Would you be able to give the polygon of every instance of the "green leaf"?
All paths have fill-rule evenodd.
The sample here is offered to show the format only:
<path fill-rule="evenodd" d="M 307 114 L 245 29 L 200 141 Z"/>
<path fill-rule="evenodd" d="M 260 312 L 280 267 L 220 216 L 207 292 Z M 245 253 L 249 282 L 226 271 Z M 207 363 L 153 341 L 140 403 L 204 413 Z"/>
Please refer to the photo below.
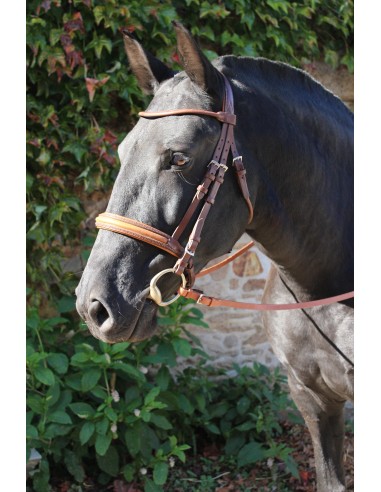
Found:
<path fill-rule="evenodd" d="M 128 482 L 132 482 L 134 478 L 135 473 L 135 469 L 133 465 L 132 464 L 128 464 L 124 466 L 122 470 L 123 471 L 123 475 L 126 481 Z"/>
<path fill-rule="evenodd" d="M 29 439 L 37 439 L 38 437 L 38 432 L 37 428 L 32 425 L 28 424 L 26 427 L 26 438 Z"/>
<path fill-rule="evenodd" d="M 104 411 L 104 412 L 108 419 L 112 422 L 116 422 L 118 418 L 118 416 L 114 409 L 110 407 L 106 407 Z"/>
<path fill-rule="evenodd" d="M 122 342 L 118 343 L 115 343 L 115 344 L 111 346 L 111 354 L 115 355 L 116 354 L 125 350 L 131 345 L 129 342 Z"/>
<path fill-rule="evenodd" d="M 81 352 L 74 354 L 71 358 L 71 364 L 75 366 L 84 364 L 85 363 L 91 359 L 91 354 L 90 354 L 86 352 Z"/>
<path fill-rule="evenodd" d="M 156 384 L 159 386 L 162 391 L 164 391 L 168 389 L 169 384 L 171 380 L 171 376 L 168 369 L 164 366 L 162 366 L 156 376 L 155 379 Z"/>
<path fill-rule="evenodd" d="M 61 410 L 56 410 L 48 415 L 48 421 L 57 423 L 62 424 L 72 424 L 72 420 L 70 416 L 65 412 Z"/>
<path fill-rule="evenodd" d="M 133 427 L 128 429 L 125 433 L 125 440 L 127 447 L 128 450 L 132 457 L 136 457 L 141 449 L 142 442 L 141 439 L 141 425 L 137 425 Z"/>
<path fill-rule="evenodd" d="M 85 477 L 85 473 L 79 457 L 79 456 L 71 450 L 65 449 L 64 454 L 64 462 L 70 474 L 74 477 L 76 481 L 82 483 Z"/>
<path fill-rule="evenodd" d="M 96 430 L 98 434 L 100 434 L 104 435 L 108 432 L 110 425 L 109 420 L 105 417 L 103 417 L 102 420 L 98 421 L 96 424 Z"/>
<path fill-rule="evenodd" d="M 96 451 L 100 456 L 104 456 L 106 453 L 111 443 L 112 439 L 112 437 L 110 433 L 105 435 L 101 434 L 96 434 L 95 447 Z"/>
<path fill-rule="evenodd" d="M 89 441 L 93 434 L 95 430 L 95 426 L 93 422 L 89 421 L 88 422 L 84 422 L 84 423 L 81 428 L 79 435 L 81 445 L 85 444 Z"/>
<path fill-rule="evenodd" d="M 148 478 L 146 478 L 144 486 L 144 492 L 162 492 L 162 487 L 157 485 L 151 480 Z"/>
<path fill-rule="evenodd" d="M 250 407 L 251 405 L 251 401 L 248 397 L 244 396 L 240 398 L 237 403 L 237 410 L 240 415 L 244 415 Z"/>
<path fill-rule="evenodd" d="M 168 464 L 165 462 L 159 462 L 155 464 L 153 471 L 153 479 L 155 484 L 158 485 L 164 485 L 167 480 L 169 468 Z"/>
<path fill-rule="evenodd" d="M 148 405 L 153 402 L 160 392 L 160 388 L 159 387 L 155 387 L 151 389 L 144 399 L 144 404 L 147 405 Z"/>
<path fill-rule="evenodd" d="M 49 464 L 47 460 L 43 458 L 40 462 L 38 468 L 36 472 L 33 476 L 33 490 L 36 492 L 45 492 L 49 490 L 50 472 L 49 468 Z"/>
<path fill-rule="evenodd" d="M 122 371 L 134 379 L 140 382 L 145 382 L 145 378 L 143 374 L 137 369 L 131 365 L 123 362 L 118 361 L 112 364 L 113 369 Z"/>
<path fill-rule="evenodd" d="M 74 155 L 79 164 L 80 162 L 81 164 L 82 158 L 88 151 L 88 147 L 83 143 L 79 141 L 72 140 L 67 144 L 63 147 L 62 151 L 64 152 L 68 152 Z"/>
<path fill-rule="evenodd" d="M 45 403 L 45 399 L 40 396 L 35 394 L 32 394 L 27 396 L 27 406 L 34 412 L 38 414 L 40 414 L 44 413 Z"/>
<path fill-rule="evenodd" d="M 77 403 L 71 403 L 69 406 L 72 411 L 78 416 L 81 418 L 88 418 L 92 416 L 95 412 L 95 411 L 90 405 L 86 403 L 79 402 Z"/>
<path fill-rule="evenodd" d="M 205 426 L 208 431 L 214 434 L 219 435 L 221 434 L 220 430 L 215 424 L 211 423 L 207 423 Z"/>
<path fill-rule="evenodd" d="M 234 435 L 228 438 L 228 440 L 227 440 L 224 448 L 227 455 L 235 455 L 244 444 L 246 439 L 244 435 L 240 434 L 236 435 Z"/>
<path fill-rule="evenodd" d="M 164 430 L 169 430 L 173 428 L 172 424 L 170 423 L 166 417 L 159 415 L 154 414 L 156 413 L 152 413 L 151 418 L 151 422 L 158 427 Z"/>
<path fill-rule="evenodd" d="M 102 56 L 102 52 L 105 48 L 110 54 L 112 49 L 112 44 L 111 40 L 108 39 L 103 36 L 99 37 L 95 37 L 86 47 L 86 51 L 92 49 L 96 52 L 96 56 L 99 60 Z"/>
<path fill-rule="evenodd" d="M 292 476 L 296 478 L 300 478 L 298 467 L 297 463 L 291 455 L 289 455 L 284 458 L 284 462 L 285 462 L 287 468 L 292 475 Z"/>
<path fill-rule="evenodd" d="M 72 296 L 64 296 L 58 301 L 57 306 L 59 312 L 62 313 L 66 313 L 75 310 L 75 298 Z"/>
<path fill-rule="evenodd" d="M 187 357 L 191 356 L 192 348 L 190 344 L 187 340 L 180 338 L 172 340 L 172 343 L 177 354 L 183 357 Z"/>
<path fill-rule="evenodd" d="M 114 446 L 110 446 L 107 450 L 107 452 L 103 454 L 98 454 L 96 457 L 99 468 L 110 476 L 115 477 L 119 474 L 119 454 Z"/>
<path fill-rule="evenodd" d="M 53 372 L 49 369 L 42 366 L 36 368 L 34 372 L 34 376 L 42 383 L 49 386 L 54 384 L 55 382 L 55 377 Z"/>
<path fill-rule="evenodd" d="M 69 363 L 68 357 L 64 354 L 60 353 L 50 353 L 47 358 L 47 361 L 50 366 L 59 374 L 64 374 L 67 372 Z"/>
<path fill-rule="evenodd" d="M 82 375 L 81 381 L 82 391 L 86 392 L 89 391 L 95 387 L 99 380 L 102 374 L 101 370 L 97 368 L 93 368 L 88 370 Z"/>
<path fill-rule="evenodd" d="M 240 467 L 244 466 L 248 464 L 255 463 L 262 460 L 266 457 L 265 451 L 259 443 L 255 442 L 250 442 L 241 449 L 238 454 L 237 459 L 237 466 Z"/>

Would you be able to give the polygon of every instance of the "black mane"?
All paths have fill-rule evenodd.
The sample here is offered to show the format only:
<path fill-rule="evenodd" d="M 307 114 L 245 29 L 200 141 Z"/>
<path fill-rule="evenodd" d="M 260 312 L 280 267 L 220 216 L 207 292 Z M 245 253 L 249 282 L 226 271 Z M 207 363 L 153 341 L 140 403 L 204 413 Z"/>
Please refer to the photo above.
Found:
<path fill-rule="evenodd" d="M 306 72 L 283 62 L 269 60 L 261 57 L 257 58 L 228 55 L 217 58 L 213 63 L 216 67 L 230 78 L 238 81 L 255 92 L 260 93 L 265 93 L 273 98 L 278 102 L 282 102 L 295 107 L 295 102 L 299 105 L 303 103 L 308 104 L 309 111 L 313 105 L 317 105 L 320 110 L 329 108 L 329 112 L 334 111 L 337 117 L 338 112 L 342 114 L 343 119 L 348 118 L 353 122 L 353 114 L 341 99 L 328 90 L 319 82 Z"/>

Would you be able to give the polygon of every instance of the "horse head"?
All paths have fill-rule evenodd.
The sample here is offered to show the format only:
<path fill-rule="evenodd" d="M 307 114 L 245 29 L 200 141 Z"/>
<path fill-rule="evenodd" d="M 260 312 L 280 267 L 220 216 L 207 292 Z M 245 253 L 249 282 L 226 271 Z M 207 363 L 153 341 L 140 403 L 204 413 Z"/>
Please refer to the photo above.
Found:
<path fill-rule="evenodd" d="M 113 188 L 106 215 L 129 218 L 170 236 L 184 217 L 213 157 L 213 153 L 220 138 L 221 122 L 198 113 L 154 118 L 141 118 L 120 145 L 118 150 L 121 167 Z M 156 328 L 155 320 L 157 305 L 149 296 L 149 285 L 152 278 L 160 272 L 173 267 L 176 260 L 173 256 L 144 241 L 108 230 L 100 230 L 76 292 L 78 311 L 94 336 L 108 342 L 126 340 L 137 341 L 151 336 Z M 174 23 L 177 39 L 177 45 L 184 71 L 176 73 L 149 53 L 128 33 L 124 32 L 124 43 L 131 68 L 142 91 L 154 96 L 148 108 L 149 113 L 186 108 L 215 112 L 220 111 L 224 103 L 224 77 L 205 57 L 188 31 L 180 23 Z M 216 206 L 212 207 L 205 222 L 202 240 L 194 257 L 193 268 L 196 273 L 210 260 L 229 251 L 245 230 L 248 218 L 245 203 L 240 196 L 240 190 L 232 173 L 227 173 L 223 191 L 216 198 Z M 180 276 L 170 274 L 160 278 L 159 285 L 163 298 L 170 297 L 179 288 Z M 186 224 L 183 236 L 178 242 L 183 249 L 194 223 L 193 219 Z"/>

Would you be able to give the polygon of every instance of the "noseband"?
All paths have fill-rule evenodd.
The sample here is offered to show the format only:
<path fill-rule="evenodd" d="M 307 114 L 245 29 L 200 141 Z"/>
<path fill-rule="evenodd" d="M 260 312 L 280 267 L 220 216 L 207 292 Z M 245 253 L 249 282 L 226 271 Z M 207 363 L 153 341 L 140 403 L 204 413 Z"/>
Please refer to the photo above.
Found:
<path fill-rule="evenodd" d="M 235 170 L 241 192 L 247 205 L 249 214 L 248 223 L 253 220 L 253 209 L 246 179 L 246 171 L 243 165 L 242 158 L 237 151 L 234 135 L 234 127 L 236 123 L 236 117 L 234 113 L 234 101 L 231 87 L 226 77 L 222 74 L 225 86 L 224 98 L 222 111 L 215 112 L 199 109 L 180 109 L 157 112 L 138 112 L 140 117 L 151 119 L 161 118 L 171 116 L 193 115 L 214 118 L 222 123 L 220 137 L 202 182 L 198 187 L 193 199 L 181 221 L 171 236 L 145 223 L 107 212 L 100 214 L 96 219 L 96 227 L 102 229 L 121 234 L 152 245 L 164 251 L 177 258 L 174 268 L 163 270 L 153 277 L 150 283 L 150 293 L 149 297 L 161 306 L 169 305 L 180 296 L 191 298 L 206 306 L 225 306 L 238 308 L 263 310 L 274 309 L 278 310 L 307 308 L 323 304 L 328 304 L 353 297 L 353 293 L 344 294 L 330 298 L 302 303 L 272 305 L 248 303 L 243 303 L 218 299 L 204 295 L 202 292 L 192 289 L 196 276 L 194 270 L 193 259 L 201 239 L 201 233 L 210 210 L 215 201 L 217 193 L 224 181 L 224 176 L 228 168 L 227 163 L 230 151 L 232 155 L 232 165 Z M 169 273 L 174 273 L 181 277 L 182 284 L 177 294 L 165 302 L 157 285 L 158 279 Z M 195 222 L 187 243 L 184 248 L 180 243 L 180 239 L 201 203 L 204 203 Z M 237 257 L 255 243 L 251 242 L 229 258 L 201 272 L 198 276 L 209 273 Z"/>

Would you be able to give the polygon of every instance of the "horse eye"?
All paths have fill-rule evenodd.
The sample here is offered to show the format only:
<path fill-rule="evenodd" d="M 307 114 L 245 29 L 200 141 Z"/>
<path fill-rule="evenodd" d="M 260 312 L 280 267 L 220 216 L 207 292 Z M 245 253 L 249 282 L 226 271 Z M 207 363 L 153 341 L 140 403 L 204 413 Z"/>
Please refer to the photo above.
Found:
<path fill-rule="evenodd" d="M 172 165 L 180 167 L 185 165 L 186 164 L 190 161 L 190 158 L 181 153 L 174 153 L 172 157 L 171 162 Z"/>

